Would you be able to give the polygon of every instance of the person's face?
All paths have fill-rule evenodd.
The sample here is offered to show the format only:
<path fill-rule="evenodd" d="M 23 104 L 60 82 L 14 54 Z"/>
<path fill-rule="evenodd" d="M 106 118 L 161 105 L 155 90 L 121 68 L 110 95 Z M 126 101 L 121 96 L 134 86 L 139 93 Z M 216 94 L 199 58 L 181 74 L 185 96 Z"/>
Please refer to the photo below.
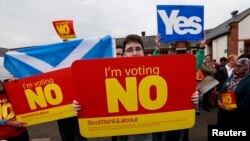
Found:
<path fill-rule="evenodd" d="M 122 48 L 117 48 L 116 51 L 116 56 L 119 57 L 123 57 L 123 53 Z"/>
<path fill-rule="evenodd" d="M 234 67 L 234 71 L 236 75 L 245 74 L 247 70 L 245 70 L 247 69 L 242 66 L 244 65 L 242 65 L 238 62 L 237 61 Z"/>
<path fill-rule="evenodd" d="M 176 44 L 176 48 L 186 48 L 187 47 L 186 43 L 182 41 L 178 41 Z"/>
<path fill-rule="evenodd" d="M 226 61 L 222 61 L 220 64 L 223 66 L 225 66 L 227 62 Z"/>
<path fill-rule="evenodd" d="M 142 47 L 141 44 L 140 44 L 136 42 L 128 42 L 125 47 L 124 54 L 124 56 L 129 57 L 140 56 L 144 56 L 144 52 Z"/>
<path fill-rule="evenodd" d="M 212 61 L 210 56 L 206 56 L 205 58 L 205 62 L 209 63 L 210 62 Z"/>
<path fill-rule="evenodd" d="M 231 59 L 230 59 L 228 63 L 232 65 L 233 66 L 236 64 L 237 60 L 237 58 L 235 57 Z"/>

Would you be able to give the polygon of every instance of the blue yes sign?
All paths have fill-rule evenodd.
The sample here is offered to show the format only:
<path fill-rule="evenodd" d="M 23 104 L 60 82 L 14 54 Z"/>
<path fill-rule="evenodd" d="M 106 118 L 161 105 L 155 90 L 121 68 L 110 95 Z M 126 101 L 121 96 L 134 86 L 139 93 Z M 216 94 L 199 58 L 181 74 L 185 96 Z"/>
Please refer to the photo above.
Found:
<path fill-rule="evenodd" d="M 161 35 L 161 41 L 184 41 L 195 40 L 199 40 L 203 39 L 203 35 L 204 15 L 204 7 L 202 6 L 191 6 L 171 5 L 158 5 L 157 8 L 157 13 L 158 31 Z"/>

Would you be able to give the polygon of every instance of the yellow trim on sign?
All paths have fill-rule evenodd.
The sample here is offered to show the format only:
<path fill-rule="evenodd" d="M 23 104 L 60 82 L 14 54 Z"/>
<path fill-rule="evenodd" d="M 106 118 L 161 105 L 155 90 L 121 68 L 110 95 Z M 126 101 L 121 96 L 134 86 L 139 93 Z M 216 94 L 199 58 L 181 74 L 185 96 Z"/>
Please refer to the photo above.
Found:
<path fill-rule="evenodd" d="M 88 138 L 97 137 L 114 136 L 121 135 L 138 134 L 156 132 L 174 130 L 189 128 L 193 127 L 195 123 L 195 111 L 196 110 L 192 109 L 190 110 L 186 110 L 170 112 L 159 113 L 155 113 L 139 115 L 120 116 L 110 117 L 89 118 L 85 118 L 79 119 L 80 131 L 81 135 Z"/>
<path fill-rule="evenodd" d="M 27 123 L 26 126 L 28 126 L 41 123 L 52 121 L 64 118 L 76 116 L 76 114 L 72 107 L 72 104 L 70 104 L 62 106 L 39 111 L 27 113 L 26 114 L 18 115 L 16 116 L 17 120 L 22 121 Z"/>

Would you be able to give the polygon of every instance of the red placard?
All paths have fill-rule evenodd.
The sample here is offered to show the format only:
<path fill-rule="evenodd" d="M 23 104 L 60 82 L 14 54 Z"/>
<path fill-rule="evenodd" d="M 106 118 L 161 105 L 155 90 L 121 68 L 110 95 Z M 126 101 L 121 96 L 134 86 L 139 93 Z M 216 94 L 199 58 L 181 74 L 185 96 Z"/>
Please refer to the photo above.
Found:
<path fill-rule="evenodd" d="M 71 68 L 63 69 L 42 74 L 24 78 L 13 82 L 7 82 L 5 85 L 6 90 L 17 118 L 17 120 L 23 121 L 27 123 L 27 126 L 45 122 L 51 121 L 68 117 L 76 116 L 75 112 L 72 107 L 72 102 L 75 98 L 73 90 Z"/>
<path fill-rule="evenodd" d="M 193 127 L 194 123 L 194 106 L 190 99 L 195 90 L 196 80 L 196 61 L 194 55 L 175 55 L 171 56 L 130 57 L 104 59 L 82 60 L 74 62 L 72 66 L 73 77 L 76 94 L 77 99 L 84 110 L 78 114 L 81 134 L 86 137 L 95 137 L 119 135 L 136 134 L 180 129 Z"/>
<path fill-rule="evenodd" d="M 57 33 L 60 37 L 61 39 L 65 40 L 73 38 L 77 38 L 76 37 L 73 26 L 73 20 L 61 20 L 59 21 L 53 21 L 53 24 L 55 29 Z"/>
<path fill-rule="evenodd" d="M 225 91 L 227 92 L 223 92 L 221 95 L 221 101 L 223 105 L 227 108 L 237 108 L 236 100 L 235 95 L 236 94 L 232 91 Z"/>

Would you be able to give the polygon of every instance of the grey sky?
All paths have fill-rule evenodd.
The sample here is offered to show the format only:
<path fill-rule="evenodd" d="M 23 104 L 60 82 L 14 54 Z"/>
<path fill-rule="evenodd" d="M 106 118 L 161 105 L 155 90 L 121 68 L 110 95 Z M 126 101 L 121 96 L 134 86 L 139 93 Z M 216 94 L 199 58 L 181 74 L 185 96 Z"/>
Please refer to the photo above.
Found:
<path fill-rule="evenodd" d="M 240 13 L 250 7 L 250 0 L 0 0 L 0 16 L 1 20 L 0 25 L 0 47 L 11 48 L 48 44 L 61 42 L 61 40 L 54 29 L 52 22 L 56 20 L 74 20 L 74 28 L 78 39 L 88 37 L 105 35 L 109 34 L 114 37 L 123 37 L 130 33 L 141 34 L 141 31 L 146 31 L 146 35 L 153 35 L 157 34 L 156 5 L 204 5 L 205 9 L 204 25 L 206 30 L 217 26 L 231 17 L 230 13 L 234 10 L 239 10 Z"/>

